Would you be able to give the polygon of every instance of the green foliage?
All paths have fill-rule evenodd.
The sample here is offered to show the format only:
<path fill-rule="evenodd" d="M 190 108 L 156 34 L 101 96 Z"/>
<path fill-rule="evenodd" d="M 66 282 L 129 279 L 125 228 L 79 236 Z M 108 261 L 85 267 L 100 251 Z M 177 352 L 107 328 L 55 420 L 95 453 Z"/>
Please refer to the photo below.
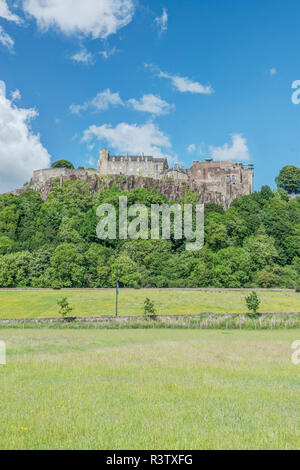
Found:
<path fill-rule="evenodd" d="M 52 168 L 65 168 L 74 169 L 74 167 L 72 163 L 66 160 L 59 160 L 53 163 L 52 164 Z"/>
<path fill-rule="evenodd" d="M 287 193 L 291 194 L 296 193 L 300 193 L 300 168 L 297 167 L 292 165 L 288 165 L 284 167 L 283 167 L 280 172 L 278 177 L 276 178 L 276 182 L 279 188 L 283 189 L 288 192 Z"/>
<path fill-rule="evenodd" d="M 132 191 L 124 191 L 112 185 L 108 190 L 92 194 L 88 182 L 81 180 L 67 181 L 62 187 L 59 181 L 55 182 L 49 195 L 49 202 L 44 202 L 36 191 L 28 190 L 18 197 L 8 194 L 0 195 L 0 287 L 50 287 L 54 288 L 73 287 L 113 287 L 115 283 L 115 266 L 119 266 L 120 286 L 125 287 L 230 287 L 278 287 L 295 289 L 300 280 L 300 198 L 290 200 L 285 190 L 273 191 L 266 185 L 261 191 L 235 200 L 227 211 L 216 204 L 210 203 L 205 206 L 205 246 L 201 251 L 189 252 L 185 250 L 185 239 L 155 240 L 113 240 L 101 241 L 97 238 L 96 229 L 99 219 L 96 214 L 97 207 L 103 203 L 113 204 L 118 217 L 119 196 L 127 196 L 129 206 L 133 204 L 145 204 L 150 208 L 152 204 L 174 203 L 155 190 L 151 191 L 144 188 L 138 188 Z M 181 204 L 188 203 L 195 205 L 199 203 L 199 194 L 189 191 L 180 200 Z"/>
<path fill-rule="evenodd" d="M 254 317 L 256 317 L 261 302 L 256 292 L 254 291 L 253 291 L 245 298 L 246 304 L 251 313 L 249 313 L 249 316 Z"/>
<path fill-rule="evenodd" d="M 63 316 L 61 317 L 65 318 L 70 314 L 73 309 L 74 308 L 70 307 L 67 297 L 63 297 L 63 298 L 57 301 L 57 303 L 60 308 L 59 313 Z"/>
<path fill-rule="evenodd" d="M 147 297 L 144 302 L 144 315 L 151 316 L 151 317 L 155 317 L 156 315 L 156 310 L 154 304 L 154 302 L 152 301 Z"/>

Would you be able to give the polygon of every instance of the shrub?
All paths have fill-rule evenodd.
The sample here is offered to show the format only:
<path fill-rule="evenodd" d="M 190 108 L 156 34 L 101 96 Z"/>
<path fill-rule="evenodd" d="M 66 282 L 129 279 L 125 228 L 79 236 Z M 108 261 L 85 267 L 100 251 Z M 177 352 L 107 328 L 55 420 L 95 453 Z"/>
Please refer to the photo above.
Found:
<path fill-rule="evenodd" d="M 255 318 L 257 317 L 257 313 L 261 302 L 256 292 L 254 291 L 250 293 L 245 299 L 247 306 L 251 313 L 248 314 L 249 317 Z"/>
<path fill-rule="evenodd" d="M 65 319 L 68 315 L 73 309 L 74 308 L 70 307 L 69 303 L 66 297 L 61 298 L 63 299 L 57 301 L 58 306 L 60 306 L 60 308 L 59 312 L 62 316 Z"/>
<path fill-rule="evenodd" d="M 144 314 L 148 316 L 155 317 L 156 317 L 157 313 L 154 304 L 155 303 L 148 298 L 146 298 L 144 302 Z"/>

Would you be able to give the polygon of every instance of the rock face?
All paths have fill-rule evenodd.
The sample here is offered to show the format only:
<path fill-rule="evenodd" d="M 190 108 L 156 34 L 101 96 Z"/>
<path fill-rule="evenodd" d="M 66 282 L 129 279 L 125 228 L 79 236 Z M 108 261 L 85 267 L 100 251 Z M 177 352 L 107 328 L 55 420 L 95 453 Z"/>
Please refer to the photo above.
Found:
<path fill-rule="evenodd" d="M 231 162 L 203 162 L 195 162 L 189 172 L 187 179 L 176 178 L 176 166 L 174 170 L 171 170 L 175 173 L 159 179 L 143 176 L 107 175 L 101 175 L 97 170 L 74 169 L 60 168 L 40 170 L 35 171 L 29 184 L 20 189 L 13 191 L 12 194 L 18 195 L 24 192 L 28 189 L 32 189 L 38 192 L 46 202 L 49 194 L 54 183 L 58 180 L 62 186 L 67 180 L 84 180 L 90 187 L 91 193 L 100 192 L 110 188 L 114 185 L 123 190 L 132 190 L 136 188 L 145 188 L 151 191 L 155 189 L 159 193 L 163 194 L 169 199 L 177 201 L 182 196 L 191 191 L 198 192 L 200 196 L 200 201 L 205 204 L 211 202 L 222 205 L 226 210 L 235 198 L 241 197 L 252 192 L 253 184 L 253 170 L 244 168 L 242 164 L 234 164 Z"/>

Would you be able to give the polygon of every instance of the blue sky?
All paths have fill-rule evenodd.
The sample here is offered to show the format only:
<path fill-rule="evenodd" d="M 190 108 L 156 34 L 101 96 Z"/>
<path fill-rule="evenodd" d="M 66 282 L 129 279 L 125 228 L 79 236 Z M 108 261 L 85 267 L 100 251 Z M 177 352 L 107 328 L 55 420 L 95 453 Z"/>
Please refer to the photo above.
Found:
<path fill-rule="evenodd" d="M 283 165 L 291 164 L 299 165 L 300 145 L 300 107 L 291 102 L 293 80 L 300 79 L 299 28 L 300 1 L 296 0 L 151 0 L 86 0 L 82 3 L 75 0 L 0 0 L 0 80 L 6 84 L 6 99 L 3 84 L 0 105 L 0 192 L 23 184 L 34 169 L 46 166 L 52 161 L 63 158 L 71 160 L 75 165 L 95 166 L 100 148 L 105 146 L 115 153 L 151 153 L 155 155 L 168 155 L 171 163 L 178 161 L 186 167 L 210 154 L 217 159 L 231 159 L 255 163 L 255 188 L 267 183 L 274 188 L 274 179 Z"/>

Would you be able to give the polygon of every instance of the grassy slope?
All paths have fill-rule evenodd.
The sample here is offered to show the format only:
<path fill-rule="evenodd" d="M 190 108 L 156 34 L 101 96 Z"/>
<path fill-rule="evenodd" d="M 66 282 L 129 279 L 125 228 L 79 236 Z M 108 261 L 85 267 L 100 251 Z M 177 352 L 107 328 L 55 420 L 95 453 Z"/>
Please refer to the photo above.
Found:
<path fill-rule="evenodd" d="M 21 318 L 54 317 L 58 316 L 57 299 L 67 296 L 70 304 L 74 309 L 73 314 L 79 316 L 115 315 L 115 289 L 101 290 L 86 290 L 67 290 L 53 291 L 49 290 L 37 291 L 26 291 L 0 290 L 0 318 Z M 143 289 L 139 290 L 121 289 L 119 299 L 119 315 L 138 315 L 143 314 L 143 303 L 147 296 L 154 301 L 159 314 L 197 314 L 202 312 L 225 313 L 246 313 L 245 297 L 248 293 L 235 291 L 224 292 L 220 291 L 201 291 L 166 289 Z M 294 312 L 300 312 L 300 294 L 289 292 L 259 292 L 262 302 L 260 311 L 273 313 Z"/>
<path fill-rule="evenodd" d="M 299 419 L 299 389 L 300 385 L 299 368 L 291 363 L 291 343 L 300 336 L 300 331 L 241 331 L 237 332 L 213 331 L 153 330 L 127 331 L 53 331 L 1 330 L 0 338 L 7 342 L 8 364 L 0 367 L 0 389 L 1 449 L 46 449 L 50 448 L 63 449 L 163 449 L 234 448 L 291 449 L 300 448 Z"/>

